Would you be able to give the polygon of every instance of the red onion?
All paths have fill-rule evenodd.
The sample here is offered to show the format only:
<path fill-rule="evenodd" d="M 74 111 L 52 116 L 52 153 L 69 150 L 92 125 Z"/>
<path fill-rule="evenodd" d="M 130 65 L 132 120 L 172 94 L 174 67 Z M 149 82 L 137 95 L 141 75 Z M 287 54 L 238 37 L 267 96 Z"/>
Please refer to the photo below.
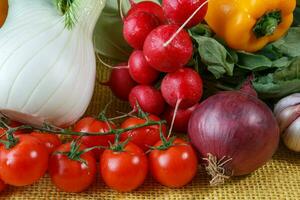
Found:
<path fill-rule="evenodd" d="M 206 168 L 208 172 L 212 177 L 211 185 L 223 183 L 225 179 L 234 176 L 245 175 L 254 171 L 266 163 L 273 155 L 278 147 L 279 139 L 279 128 L 275 118 L 268 106 L 258 99 L 256 93 L 248 82 L 240 91 L 232 91 L 222 92 L 209 98 L 199 105 L 193 114 L 189 122 L 188 132 L 192 143 L 197 149 L 206 162 Z"/>

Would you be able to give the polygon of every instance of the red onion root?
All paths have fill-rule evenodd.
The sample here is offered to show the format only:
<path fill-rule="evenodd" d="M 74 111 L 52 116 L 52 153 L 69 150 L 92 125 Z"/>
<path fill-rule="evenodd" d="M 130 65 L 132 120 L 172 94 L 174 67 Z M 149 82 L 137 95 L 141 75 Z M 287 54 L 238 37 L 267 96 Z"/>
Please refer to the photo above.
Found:
<path fill-rule="evenodd" d="M 231 172 L 226 171 L 224 166 L 233 159 L 231 158 L 226 158 L 225 155 L 222 159 L 218 160 L 217 157 L 211 154 L 206 155 L 208 156 L 207 158 L 203 158 L 207 163 L 206 169 L 207 173 L 213 178 L 210 181 L 210 185 L 212 186 L 216 186 L 222 184 L 224 184 L 225 181 L 230 178 L 233 173 Z M 231 175 L 228 175 L 229 174 Z"/>

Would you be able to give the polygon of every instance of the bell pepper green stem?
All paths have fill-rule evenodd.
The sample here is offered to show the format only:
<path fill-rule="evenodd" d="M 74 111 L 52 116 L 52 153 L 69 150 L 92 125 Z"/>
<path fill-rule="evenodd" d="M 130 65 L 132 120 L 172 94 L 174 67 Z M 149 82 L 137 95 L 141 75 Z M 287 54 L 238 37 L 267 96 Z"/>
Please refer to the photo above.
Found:
<path fill-rule="evenodd" d="M 259 38 L 272 35 L 276 30 L 279 24 L 281 23 L 282 19 L 281 11 L 271 11 L 262 16 L 257 22 L 253 29 L 253 31 L 256 37 Z"/>

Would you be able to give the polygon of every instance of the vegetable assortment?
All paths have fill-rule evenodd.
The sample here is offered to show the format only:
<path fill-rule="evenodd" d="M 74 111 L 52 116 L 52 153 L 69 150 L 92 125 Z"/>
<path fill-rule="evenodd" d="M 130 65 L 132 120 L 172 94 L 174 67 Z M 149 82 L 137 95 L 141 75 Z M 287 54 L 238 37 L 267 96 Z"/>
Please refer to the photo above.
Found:
<path fill-rule="evenodd" d="M 211 186 L 220 184 L 230 177 L 249 174 L 263 166 L 275 153 L 281 136 L 287 147 L 294 151 L 300 152 L 300 64 L 300 37 L 299 8 L 294 0 L 257 1 L 201 0 L 124 1 L 86 0 L 29 0 L 35 6 L 14 0 L 0 2 L 0 116 L 0 193 L 7 186 L 26 186 L 35 183 L 48 171 L 53 183 L 59 190 L 67 192 L 82 192 L 89 188 L 99 173 L 103 182 L 112 189 L 121 192 L 129 192 L 137 189 L 143 184 L 149 173 L 159 184 L 172 188 L 182 187 L 191 182 L 197 173 L 199 164 L 203 165 L 211 178 Z M 103 55 L 117 58 L 124 61 L 114 66 L 107 65 L 99 55 L 98 60 L 111 69 L 110 79 L 105 81 L 96 80 L 101 84 L 110 88 L 115 96 L 130 103 L 132 111 L 127 114 L 108 119 L 104 110 L 97 117 L 89 116 L 79 119 L 87 108 L 94 88 L 96 63 L 95 50 Z M 117 22 L 118 31 L 107 40 L 106 28 L 113 22 Z M 190 141 L 173 136 L 173 131 L 186 133 Z M 273 114 L 271 107 L 281 98 L 275 106 Z M 117 35 L 119 40 L 111 41 Z M 60 135 L 68 138 L 62 140 Z"/>

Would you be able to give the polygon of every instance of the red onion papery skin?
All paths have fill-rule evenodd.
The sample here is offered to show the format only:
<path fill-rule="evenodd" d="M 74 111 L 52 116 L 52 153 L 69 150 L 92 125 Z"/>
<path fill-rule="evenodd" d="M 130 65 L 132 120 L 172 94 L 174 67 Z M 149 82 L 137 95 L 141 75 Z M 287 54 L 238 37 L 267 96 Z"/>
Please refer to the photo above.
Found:
<path fill-rule="evenodd" d="M 215 164 L 220 167 L 217 171 L 208 170 L 213 166 L 207 166 L 207 169 L 213 177 L 214 181 L 223 183 L 225 177 L 217 176 L 219 175 L 236 176 L 249 174 L 265 164 L 273 155 L 278 147 L 279 139 L 279 128 L 275 118 L 268 106 L 258 99 L 254 90 L 249 84 L 239 91 L 232 91 L 222 92 L 209 98 L 199 105 L 192 115 L 189 124 L 188 131 L 192 144 L 196 147 L 199 152 L 201 157 L 206 161 L 209 155 L 210 162 L 214 157 L 219 161 L 228 161 L 225 165 Z"/>

